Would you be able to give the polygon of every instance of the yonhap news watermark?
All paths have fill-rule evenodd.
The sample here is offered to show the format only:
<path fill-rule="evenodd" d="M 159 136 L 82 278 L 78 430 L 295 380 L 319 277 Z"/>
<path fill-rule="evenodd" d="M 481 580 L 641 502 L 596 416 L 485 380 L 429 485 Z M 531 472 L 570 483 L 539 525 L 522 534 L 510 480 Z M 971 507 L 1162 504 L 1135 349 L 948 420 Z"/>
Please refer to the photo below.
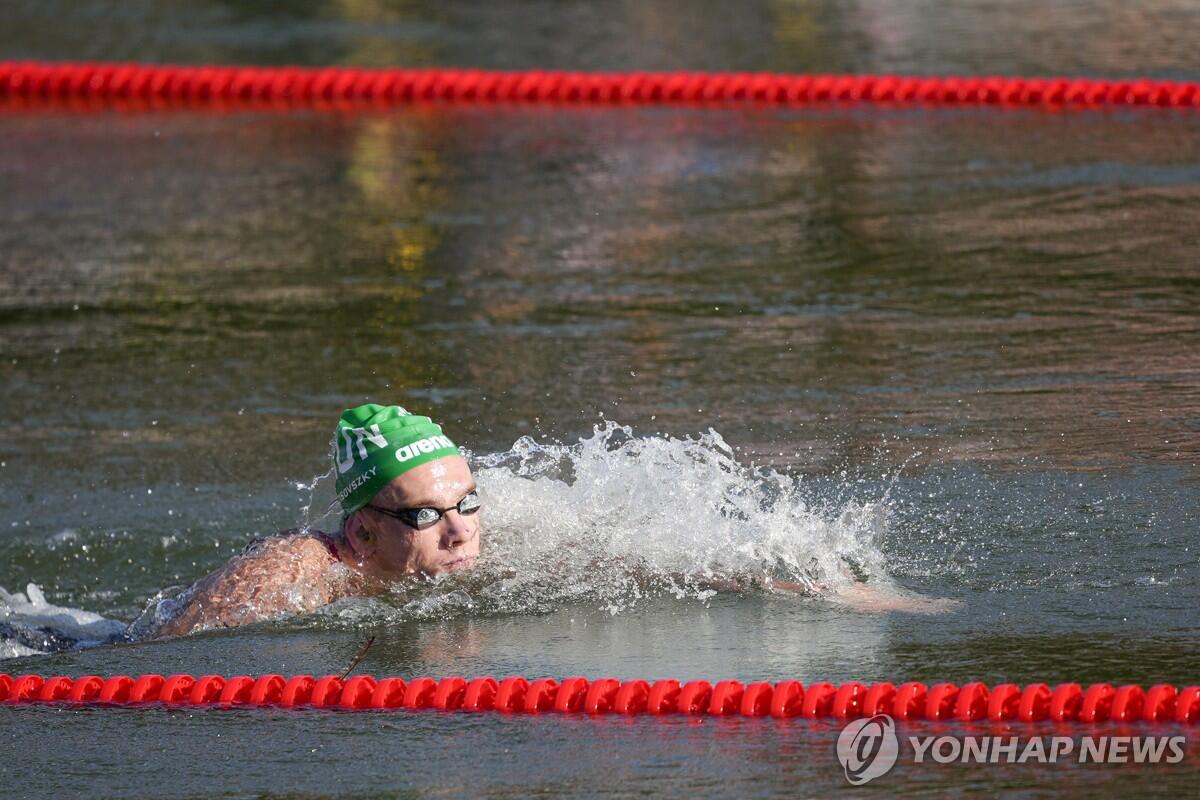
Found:
<path fill-rule="evenodd" d="M 1123 735 L 1097 734 L 1073 736 L 1059 735 L 1024 736 L 1007 734 L 979 735 L 934 734 L 901 736 L 892 717 L 884 714 L 852 721 L 841 730 L 836 743 L 836 752 L 848 782 L 857 787 L 887 774 L 903 758 L 907 763 L 948 765 L 953 764 L 1178 764 L 1187 756 L 1187 736 L 1177 733 L 1153 735 Z"/>

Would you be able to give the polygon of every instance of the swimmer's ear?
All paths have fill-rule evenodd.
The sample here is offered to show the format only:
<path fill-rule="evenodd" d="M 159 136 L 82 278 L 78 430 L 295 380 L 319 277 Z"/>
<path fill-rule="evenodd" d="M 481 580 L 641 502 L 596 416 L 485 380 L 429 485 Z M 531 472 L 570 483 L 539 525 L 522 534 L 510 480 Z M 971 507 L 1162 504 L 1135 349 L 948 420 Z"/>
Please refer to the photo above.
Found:
<path fill-rule="evenodd" d="M 360 514 L 356 512 L 349 517 L 345 524 L 345 537 L 355 555 L 361 560 L 369 559 L 373 554 L 376 546 L 376 536 L 363 524 Z"/>

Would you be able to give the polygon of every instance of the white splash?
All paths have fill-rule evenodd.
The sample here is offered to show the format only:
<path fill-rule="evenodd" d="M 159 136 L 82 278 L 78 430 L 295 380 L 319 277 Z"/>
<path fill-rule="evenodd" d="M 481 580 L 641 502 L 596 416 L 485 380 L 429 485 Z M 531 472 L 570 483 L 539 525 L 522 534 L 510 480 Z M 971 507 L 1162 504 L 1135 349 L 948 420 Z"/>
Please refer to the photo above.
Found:
<path fill-rule="evenodd" d="M 580 580 L 607 571 L 628 572 L 693 584 L 727 581 L 793 582 L 811 591 L 834 591 L 854 580 L 853 571 L 882 576 L 884 559 L 876 544 L 886 529 L 886 510 L 880 502 L 849 503 L 834 509 L 806 491 L 800 479 L 765 468 L 754 469 L 739 463 L 721 435 L 712 429 L 696 438 L 635 437 L 629 428 L 608 421 L 576 445 L 543 445 L 525 436 L 509 452 L 478 459 L 477 476 L 486 500 L 487 554 L 501 565 L 530 574 L 567 573 Z"/>
<path fill-rule="evenodd" d="M 10 639 L 0 640 L 0 658 L 39 653 L 48 650 L 30 646 L 38 637 L 39 628 L 51 631 L 54 638 L 75 640 L 77 647 L 86 647 L 106 642 L 126 631 L 126 624 L 88 611 L 55 605 L 48 602 L 39 586 L 29 582 L 24 593 L 10 593 L 0 586 L 0 622 L 26 632 L 25 643 Z"/>

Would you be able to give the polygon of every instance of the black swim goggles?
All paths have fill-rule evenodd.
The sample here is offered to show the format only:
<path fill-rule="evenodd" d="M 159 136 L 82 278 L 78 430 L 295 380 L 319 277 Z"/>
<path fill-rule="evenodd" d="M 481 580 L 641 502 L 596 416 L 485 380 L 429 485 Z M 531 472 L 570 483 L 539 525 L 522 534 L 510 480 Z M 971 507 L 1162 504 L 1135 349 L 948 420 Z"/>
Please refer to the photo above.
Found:
<path fill-rule="evenodd" d="M 467 516 L 477 513 L 481 506 L 481 501 L 476 490 L 472 490 L 454 506 L 442 509 L 430 507 L 395 509 L 384 508 L 371 504 L 364 506 L 387 516 L 394 518 L 415 529 L 422 530 L 429 528 L 441 520 L 445 513 L 451 510 L 457 510 L 462 516 Z"/>

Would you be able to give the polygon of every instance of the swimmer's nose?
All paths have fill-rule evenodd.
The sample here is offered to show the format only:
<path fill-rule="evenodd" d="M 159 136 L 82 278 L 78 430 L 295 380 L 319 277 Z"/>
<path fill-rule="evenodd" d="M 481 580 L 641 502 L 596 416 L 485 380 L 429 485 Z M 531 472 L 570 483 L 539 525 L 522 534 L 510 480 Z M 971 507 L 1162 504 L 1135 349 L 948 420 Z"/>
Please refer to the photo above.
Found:
<path fill-rule="evenodd" d="M 471 526 L 461 513 L 456 510 L 450 510 L 444 514 L 444 519 L 447 521 L 445 535 L 446 546 L 451 549 L 461 546 L 470 541 L 474 534 Z"/>

